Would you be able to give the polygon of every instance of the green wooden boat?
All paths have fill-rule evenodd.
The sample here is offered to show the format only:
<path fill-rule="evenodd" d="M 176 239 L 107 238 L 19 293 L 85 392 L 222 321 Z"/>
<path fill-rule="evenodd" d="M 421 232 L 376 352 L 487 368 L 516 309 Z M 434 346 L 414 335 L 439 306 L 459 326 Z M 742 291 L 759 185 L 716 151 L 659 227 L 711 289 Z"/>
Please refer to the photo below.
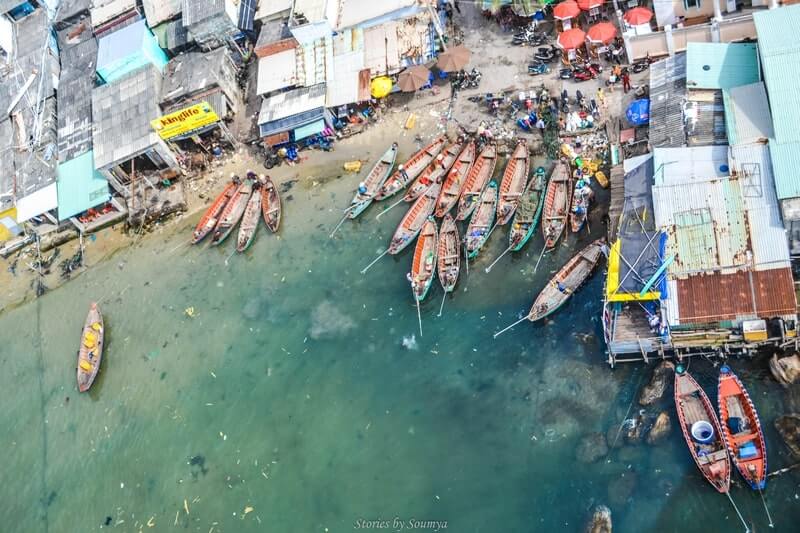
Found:
<path fill-rule="evenodd" d="M 545 170 L 540 166 L 536 171 L 533 178 L 524 192 L 519 205 L 515 213 L 509 232 L 509 247 L 511 251 L 516 252 L 521 250 L 533 234 L 539 222 L 544 203 L 545 190 L 547 182 Z"/>

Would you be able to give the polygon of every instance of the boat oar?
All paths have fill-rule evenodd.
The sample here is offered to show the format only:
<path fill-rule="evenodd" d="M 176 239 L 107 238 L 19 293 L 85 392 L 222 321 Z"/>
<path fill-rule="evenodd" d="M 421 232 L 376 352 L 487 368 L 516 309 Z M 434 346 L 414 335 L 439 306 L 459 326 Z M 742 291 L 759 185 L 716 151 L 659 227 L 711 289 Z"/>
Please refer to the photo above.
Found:
<path fill-rule="evenodd" d="M 749 527 L 745 521 L 738 508 L 735 503 L 730 494 L 730 489 L 728 489 L 725 493 L 736 512 L 740 520 L 745 527 L 745 533 L 749 533 L 750 531 Z"/>
<path fill-rule="evenodd" d="M 377 221 L 382 215 L 398 205 L 404 202 L 404 197 L 400 197 L 402 198 L 396 202 L 385 209 L 378 214 L 375 218 L 376 218 Z"/>
<path fill-rule="evenodd" d="M 512 250 L 513 246 L 510 246 L 504 250 L 485 270 L 485 273 L 489 273 L 494 265 L 507 253 Z"/>
<path fill-rule="evenodd" d="M 230 258 L 236 253 L 236 249 L 234 249 L 234 251 L 225 259 L 224 263 L 227 267 Z"/>
<path fill-rule="evenodd" d="M 541 260 L 546 251 L 547 247 L 545 242 L 541 253 L 535 265 L 535 267 L 533 272 L 535 273 L 537 270 Z"/>
<path fill-rule="evenodd" d="M 524 317 L 518 320 L 512 324 L 501 330 L 493 335 L 495 339 L 500 335 L 518 325 L 527 320 L 528 320 L 528 315 L 527 313 Z"/>
<path fill-rule="evenodd" d="M 376 262 L 388 253 L 389 253 L 389 248 L 382 253 L 368 265 L 363 269 L 361 270 L 361 274 L 365 274 L 367 270 L 373 266 Z"/>
<path fill-rule="evenodd" d="M 446 298 L 448 293 L 445 290 L 443 297 L 440 307 L 439 313 L 438 313 L 437 317 L 441 317 L 442 315 L 443 307 L 445 303 Z"/>
<path fill-rule="evenodd" d="M 346 211 L 344 216 L 336 226 L 329 236 L 329 238 L 333 238 L 334 235 L 345 221 L 348 216 Z"/>
<path fill-rule="evenodd" d="M 422 330 L 422 324 L 421 317 L 420 304 L 419 299 L 415 296 L 416 305 L 417 309 L 418 319 L 420 334 L 421 339 L 423 335 Z"/>
<path fill-rule="evenodd" d="M 759 488 L 759 492 L 762 502 L 763 506 L 766 512 L 767 516 L 769 520 L 769 526 L 770 528 L 774 528 L 774 524 L 771 517 L 770 513 L 764 498 L 762 489 L 760 485 L 759 484 L 758 490 Z"/>

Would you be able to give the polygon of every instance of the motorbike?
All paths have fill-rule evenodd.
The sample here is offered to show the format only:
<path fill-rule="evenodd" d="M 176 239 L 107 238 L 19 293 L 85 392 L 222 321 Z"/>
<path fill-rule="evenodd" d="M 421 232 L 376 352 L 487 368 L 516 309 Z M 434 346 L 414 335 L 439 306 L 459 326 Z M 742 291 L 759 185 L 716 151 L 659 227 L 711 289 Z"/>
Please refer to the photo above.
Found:
<path fill-rule="evenodd" d="M 573 69 L 569 68 L 559 69 L 559 78 L 563 80 L 571 79 L 574 77 L 574 73 Z"/>
<path fill-rule="evenodd" d="M 528 71 L 529 75 L 537 75 L 546 74 L 550 72 L 550 67 L 546 63 L 536 62 L 537 63 L 532 63 L 528 65 Z"/>
<path fill-rule="evenodd" d="M 568 93 L 566 89 L 564 89 L 561 94 L 560 107 L 562 112 L 565 113 L 569 113 L 569 98 Z"/>
<path fill-rule="evenodd" d="M 588 108 L 588 104 L 587 100 L 580 90 L 576 90 L 576 102 L 582 111 L 586 111 Z"/>
<path fill-rule="evenodd" d="M 650 64 L 653 62 L 648 53 L 644 59 L 638 60 L 633 63 L 631 69 L 633 73 L 640 73 L 648 69 Z"/>
<path fill-rule="evenodd" d="M 589 106 L 589 110 L 594 118 L 597 120 L 600 116 L 599 108 L 595 99 L 591 99 L 590 102 Z"/>
<path fill-rule="evenodd" d="M 583 81 L 587 81 L 595 78 L 595 75 L 590 70 L 582 68 L 576 68 L 574 71 L 574 77 L 575 81 L 579 82 Z"/>
<path fill-rule="evenodd" d="M 549 63 L 555 59 L 560 51 L 560 49 L 554 45 L 549 46 L 551 47 L 540 47 L 534 55 L 534 60 L 537 61 Z"/>

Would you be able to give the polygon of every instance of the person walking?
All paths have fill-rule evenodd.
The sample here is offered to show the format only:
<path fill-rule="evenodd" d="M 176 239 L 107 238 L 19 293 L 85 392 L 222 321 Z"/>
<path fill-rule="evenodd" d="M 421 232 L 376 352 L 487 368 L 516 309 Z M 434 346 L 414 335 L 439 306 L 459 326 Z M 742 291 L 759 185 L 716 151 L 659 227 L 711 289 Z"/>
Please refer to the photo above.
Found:
<path fill-rule="evenodd" d="M 625 69 L 622 73 L 622 77 L 623 89 L 624 93 L 628 93 L 630 91 L 631 87 L 630 81 L 630 77 L 629 73 L 627 69 Z"/>
<path fill-rule="evenodd" d="M 596 97 L 601 107 L 605 107 L 605 95 L 604 91 L 602 87 L 598 87 L 597 90 Z"/>

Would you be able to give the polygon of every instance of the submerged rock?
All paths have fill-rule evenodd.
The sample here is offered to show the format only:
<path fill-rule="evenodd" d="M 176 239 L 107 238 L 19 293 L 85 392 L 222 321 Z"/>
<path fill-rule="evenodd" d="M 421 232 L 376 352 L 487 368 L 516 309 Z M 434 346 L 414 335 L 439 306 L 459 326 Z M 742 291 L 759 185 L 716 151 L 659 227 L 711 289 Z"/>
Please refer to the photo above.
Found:
<path fill-rule="evenodd" d="M 784 386 L 787 386 L 796 383 L 800 380 L 800 356 L 794 354 L 788 357 L 778 358 L 777 353 L 769 360 L 769 366 L 772 373 L 776 380 Z"/>
<path fill-rule="evenodd" d="M 661 442 L 669 433 L 671 429 L 671 421 L 667 411 L 663 411 L 658 414 L 653 425 L 648 433 L 646 441 L 647 443 L 652 445 Z"/>
<path fill-rule="evenodd" d="M 354 328 L 356 325 L 352 318 L 340 311 L 332 302 L 325 300 L 316 306 L 311 314 L 311 326 L 309 334 L 312 339 L 329 338 L 343 334 Z"/>
<path fill-rule="evenodd" d="M 608 449 L 606 438 L 602 433 L 596 432 L 588 435 L 582 439 L 576 451 L 576 458 L 580 461 L 586 463 L 591 463 L 607 455 Z"/>
<path fill-rule="evenodd" d="M 630 471 L 622 474 L 611 481 L 608 486 L 608 498 L 611 503 L 617 505 L 622 505 L 626 504 L 633 493 L 637 483 L 637 476 L 635 472 Z"/>
<path fill-rule="evenodd" d="M 604 505 L 597 505 L 595 508 L 591 519 L 586 528 L 586 533 L 612 533 L 612 521 L 610 509 Z"/>
<path fill-rule="evenodd" d="M 623 433 L 625 440 L 628 444 L 639 444 L 644 436 L 644 430 L 646 423 L 646 418 L 643 411 L 634 418 L 626 420 L 623 429 Z"/>
<path fill-rule="evenodd" d="M 607 445 L 608 445 L 610 449 L 616 449 L 620 448 L 624 444 L 623 429 L 616 425 L 609 428 L 606 434 Z"/>
<path fill-rule="evenodd" d="M 649 383 L 643 387 L 639 396 L 639 403 L 644 406 L 651 405 L 662 398 L 669 384 L 674 371 L 674 365 L 668 361 L 662 361 L 654 368 L 652 377 Z"/>
<path fill-rule="evenodd" d="M 796 414 L 790 414 L 779 417 L 774 424 L 778 432 L 781 436 L 787 446 L 795 456 L 800 457 L 800 415 Z"/>

